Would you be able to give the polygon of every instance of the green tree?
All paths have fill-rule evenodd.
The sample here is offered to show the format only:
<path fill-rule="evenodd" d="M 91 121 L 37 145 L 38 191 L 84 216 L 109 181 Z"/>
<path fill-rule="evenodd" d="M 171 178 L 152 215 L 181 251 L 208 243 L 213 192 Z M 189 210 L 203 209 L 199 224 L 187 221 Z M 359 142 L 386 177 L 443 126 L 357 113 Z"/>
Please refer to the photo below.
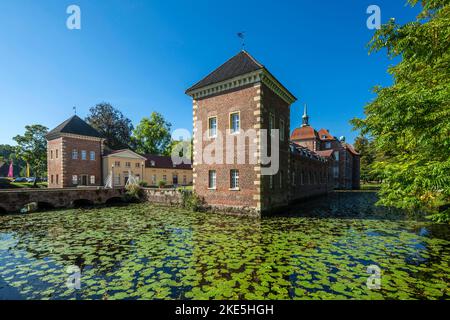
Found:
<path fill-rule="evenodd" d="M 24 135 L 17 135 L 12 139 L 17 142 L 16 151 L 17 157 L 30 165 L 30 170 L 35 177 L 42 177 L 46 175 L 47 161 L 47 142 L 45 137 L 48 132 L 48 128 L 41 125 L 26 125 Z M 37 181 L 35 179 L 35 187 Z"/>
<path fill-rule="evenodd" d="M 133 126 L 130 119 L 126 118 L 120 111 L 108 103 L 101 103 L 89 109 L 90 114 L 85 119 L 90 125 L 99 131 L 106 140 L 106 144 L 109 148 L 113 149 L 132 148 L 131 135 L 133 128 Z"/>
<path fill-rule="evenodd" d="M 379 180 L 375 173 L 373 171 L 372 166 L 376 158 L 376 152 L 374 144 L 372 139 L 368 139 L 366 136 L 360 135 L 355 139 L 354 146 L 357 151 L 361 154 L 360 160 L 361 174 L 360 172 L 361 180 L 366 182 Z"/>
<path fill-rule="evenodd" d="M 450 202 L 450 36 L 450 2 L 446 0 L 423 0 L 422 9 L 416 21 L 400 26 L 392 19 L 376 32 L 369 45 L 371 52 L 386 49 L 389 57 L 400 57 L 400 62 L 388 70 L 393 77 L 393 84 L 389 87 L 375 87 L 376 98 L 365 107 L 365 119 L 352 119 L 353 125 L 363 133 L 373 137 L 377 152 L 384 155 L 374 163 L 373 168 L 384 179 L 380 192 L 380 204 L 410 209 L 420 209 L 433 213 L 432 218 L 438 221 L 449 221 L 450 213 L 448 206 Z M 408 2 L 414 6 L 419 1 L 411 0 Z"/>
<path fill-rule="evenodd" d="M 137 126 L 133 132 L 133 140 L 136 147 L 136 151 L 143 154 L 156 154 L 160 155 L 165 153 L 171 143 L 171 136 L 170 134 L 171 124 L 165 120 L 161 114 L 153 111 L 150 117 L 144 117 Z"/>

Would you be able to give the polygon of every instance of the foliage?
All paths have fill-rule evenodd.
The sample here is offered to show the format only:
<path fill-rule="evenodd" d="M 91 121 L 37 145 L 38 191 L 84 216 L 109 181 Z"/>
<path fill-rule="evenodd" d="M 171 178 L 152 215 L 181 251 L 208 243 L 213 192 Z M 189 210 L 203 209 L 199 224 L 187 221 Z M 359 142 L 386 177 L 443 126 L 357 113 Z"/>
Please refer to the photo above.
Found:
<path fill-rule="evenodd" d="M 139 180 L 139 186 L 146 188 L 144 187 L 148 187 L 148 183 L 145 181 L 141 180 L 140 182 Z"/>
<path fill-rule="evenodd" d="M 0 147 L 0 166 L 1 168 L 1 163 L 6 164 L 4 163 L 9 164 L 10 161 L 13 161 L 13 171 L 16 177 L 17 176 L 25 176 L 26 174 L 26 164 L 22 159 L 18 158 L 16 152 L 16 148 L 13 146 L 6 144 L 1 144 Z M 0 174 L 6 176 L 8 171 L 9 167 L 5 167 Z"/>
<path fill-rule="evenodd" d="M 390 58 L 399 57 L 402 61 L 388 69 L 394 80 L 392 87 L 375 87 L 376 99 L 365 107 L 366 119 L 352 119 L 355 128 L 374 138 L 374 145 L 380 156 L 372 166 L 375 173 L 381 177 L 383 181 L 380 193 L 381 197 L 380 204 L 412 209 L 419 208 L 433 213 L 437 212 L 438 208 L 450 203 L 450 127 L 450 3 L 446 0 L 423 0 L 423 9 L 416 21 L 400 26 L 392 19 L 379 30 L 375 34 L 369 45 L 371 52 L 386 49 Z M 410 4 L 415 5 L 418 0 L 409 0 Z M 448 211 L 443 211 L 441 215 L 448 215 Z"/>
<path fill-rule="evenodd" d="M 196 193 L 191 190 L 179 189 L 180 194 L 181 192 L 182 198 L 182 207 L 193 211 L 196 212 L 201 210 L 204 204 L 204 202 Z"/>
<path fill-rule="evenodd" d="M 130 119 L 126 118 L 121 112 L 110 104 L 104 102 L 90 108 L 89 113 L 85 120 L 93 127 L 99 131 L 106 140 L 106 144 L 109 148 L 114 149 L 132 148 L 131 137 L 131 133 L 133 129 L 133 126 Z"/>
<path fill-rule="evenodd" d="M 181 208 L 150 205 L 146 203 L 117 207 L 62 210 L 27 214 L 0 216 L 0 277 L 4 285 L 0 286 L 0 296 L 10 299 L 143 299 L 405 299 L 448 299 L 450 244 L 447 225 L 437 225 L 427 222 L 389 220 L 382 216 L 377 219 L 372 213 L 368 219 L 358 217 L 335 218 L 333 212 L 326 220 L 301 216 L 278 217 L 267 219 L 252 219 L 206 213 L 193 213 Z M 366 285 L 368 277 L 367 266 L 372 264 L 378 265 L 382 270 L 381 290 L 369 290 Z M 80 290 L 69 289 L 66 285 L 68 277 L 67 267 L 72 265 L 80 266 L 82 276 Z M 372 210 L 367 204 L 367 193 L 351 194 L 362 198 L 357 211 Z M 336 207 L 337 211 L 348 212 L 347 207 Z M 343 203 L 340 198 L 334 205 Z M 386 209 L 376 208 L 380 213 Z"/>
<path fill-rule="evenodd" d="M 18 135 L 13 138 L 17 143 L 16 152 L 17 157 L 30 165 L 30 170 L 35 177 L 42 177 L 46 176 L 47 162 L 47 142 L 45 137 L 49 129 L 41 125 L 26 125 L 24 135 Z M 35 186 L 37 181 L 35 181 Z"/>
<path fill-rule="evenodd" d="M 171 140 L 170 130 L 171 124 L 165 120 L 161 114 L 153 111 L 150 117 L 144 117 L 137 126 L 133 132 L 133 140 L 136 146 L 136 151 L 142 154 L 156 154 L 160 155 L 163 154 L 170 144 Z"/>
<path fill-rule="evenodd" d="M 360 161 L 360 178 L 365 182 L 374 181 L 378 181 L 380 180 L 372 170 L 372 166 L 376 159 L 376 149 L 374 145 L 373 139 L 369 139 L 361 134 L 355 139 L 354 146 L 357 151 L 361 154 Z"/>
<path fill-rule="evenodd" d="M 166 185 L 166 181 L 162 180 L 159 180 L 158 183 L 158 187 L 160 188 L 164 188 Z"/>
<path fill-rule="evenodd" d="M 142 197 L 142 190 L 140 186 L 140 185 L 133 184 L 129 184 L 125 186 L 126 193 L 125 194 L 125 199 L 127 202 L 131 202 L 140 201 Z"/>

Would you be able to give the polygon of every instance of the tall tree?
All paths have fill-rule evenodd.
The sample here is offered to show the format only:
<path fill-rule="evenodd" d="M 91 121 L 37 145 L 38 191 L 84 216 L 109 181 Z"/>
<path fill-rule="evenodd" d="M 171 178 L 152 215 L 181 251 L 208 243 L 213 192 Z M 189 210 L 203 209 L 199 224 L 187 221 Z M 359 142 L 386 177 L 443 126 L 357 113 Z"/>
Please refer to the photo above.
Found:
<path fill-rule="evenodd" d="M 101 103 L 89 109 L 90 114 L 85 119 L 90 125 L 99 131 L 106 140 L 106 144 L 109 148 L 114 149 L 129 148 L 132 146 L 131 139 L 131 135 L 133 128 L 133 126 L 130 119 L 126 118 L 120 111 L 108 103 Z"/>
<path fill-rule="evenodd" d="M 13 138 L 17 144 L 16 149 L 16 153 L 18 157 L 29 164 L 31 171 L 35 177 L 42 177 L 46 175 L 47 161 L 47 142 L 45 136 L 48 132 L 48 128 L 41 125 L 26 125 L 24 135 L 18 135 Z M 37 181 L 35 179 L 35 186 Z"/>
<path fill-rule="evenodd" d="M 398 57 L 402 61 L 388 70 L 393 77 L 393 85 L 389 87 L 375 87 L 376 99 L 365 107 L 365 119 L 352 119 L 355 128 L 373 137 L 377 152 L 383 153 L 383 157 L 374 164 L 375 170 L 382 176 L 383 182 L 380 193 L 380 203 L 402 208 L 426 210 L 434 214 L 431 217 L 438 221 L 450 221 L 450 211 L 447 206 L 450 202 L 450 43 L 450 2 L 446 0 L 423 0 L 421 12 L 416 21 L 400 26 L 392 19 L 379 30 L 375 34 L 369 45 L 371 52 L 386 49 L 389 57 Z M 411 5 L 416 5 L 419 0 L 408 0 Z"/>
<path fill-rule="evenodd" d="M 140 122 L 133 132 L 133 140 L 135 144 L 137 152 L 144 154 L 164 154 L 171 144 L 171 136 L 170 134 L 171 124 L 165 120 L 161 114 L 153 111 L 150 117 L 144 117 Z"/>

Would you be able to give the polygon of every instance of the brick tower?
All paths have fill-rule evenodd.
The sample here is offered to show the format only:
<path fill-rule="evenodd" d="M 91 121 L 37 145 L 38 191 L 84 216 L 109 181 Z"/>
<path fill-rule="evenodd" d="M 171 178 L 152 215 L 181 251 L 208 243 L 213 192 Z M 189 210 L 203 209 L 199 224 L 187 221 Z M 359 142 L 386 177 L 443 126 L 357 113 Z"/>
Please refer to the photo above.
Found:
<path fill-rule="evenodd" d="M 103 142 L 100 133 L 80 118 L 75 115 L 62 123 L 48 133 L 46 137 L 47 141 L 48 183 L 48 188 L 61 188 L 83 186 L 98 186 L 102 185 L 102 166 Z"/>
<path fill-rule="evenodd" d="M 289 139 L 290 117 L 290 106 L 296 99 L 266 68 L 245 51 L 241 51 L 203 79 L 185 91 L 193 99 L 194 145 L 193 179 L 195 192 L 213 207 L 242 211 L 257 214 L 275 207 L 287 205 L 289 200 L 289 172 L 290 150 Z M 261 160 L 262 154 L 262 130 L 279 129 L 279 170 L 273 175 L 264 175 L 260 173 L 264 167 Z M 245 139 L 245 163 L 236 158 L 237 148 L 226 144 L 226 139 Z M 221 146 L 211 153 L 217 160 L 211 163 L 205 157 L 212 143 Z M 256 162 L 251 163 L 249 159 L 253 152 Z M 249 130 L 256 131 L 256 136 L 249 135 Z M 227 159 L 234 159 L 230 163 Z M 270 142 L 268 148 L 271 149 Z"/>

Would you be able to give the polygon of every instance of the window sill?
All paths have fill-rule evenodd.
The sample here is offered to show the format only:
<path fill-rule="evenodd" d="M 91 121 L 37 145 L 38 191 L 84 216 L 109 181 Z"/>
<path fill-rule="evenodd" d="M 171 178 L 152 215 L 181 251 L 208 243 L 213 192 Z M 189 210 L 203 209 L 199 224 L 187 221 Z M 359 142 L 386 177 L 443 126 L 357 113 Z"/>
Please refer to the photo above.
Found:
<path fill-rule="evenodd" d="M 229 191 L 240 191 L 240 188 L 229 188 Z"/>
<path fill-rule="evenodd" d="M 208 188 L 208 190 L 212 190 L 213 191 L 217 190 L 217 188 Z"/>

